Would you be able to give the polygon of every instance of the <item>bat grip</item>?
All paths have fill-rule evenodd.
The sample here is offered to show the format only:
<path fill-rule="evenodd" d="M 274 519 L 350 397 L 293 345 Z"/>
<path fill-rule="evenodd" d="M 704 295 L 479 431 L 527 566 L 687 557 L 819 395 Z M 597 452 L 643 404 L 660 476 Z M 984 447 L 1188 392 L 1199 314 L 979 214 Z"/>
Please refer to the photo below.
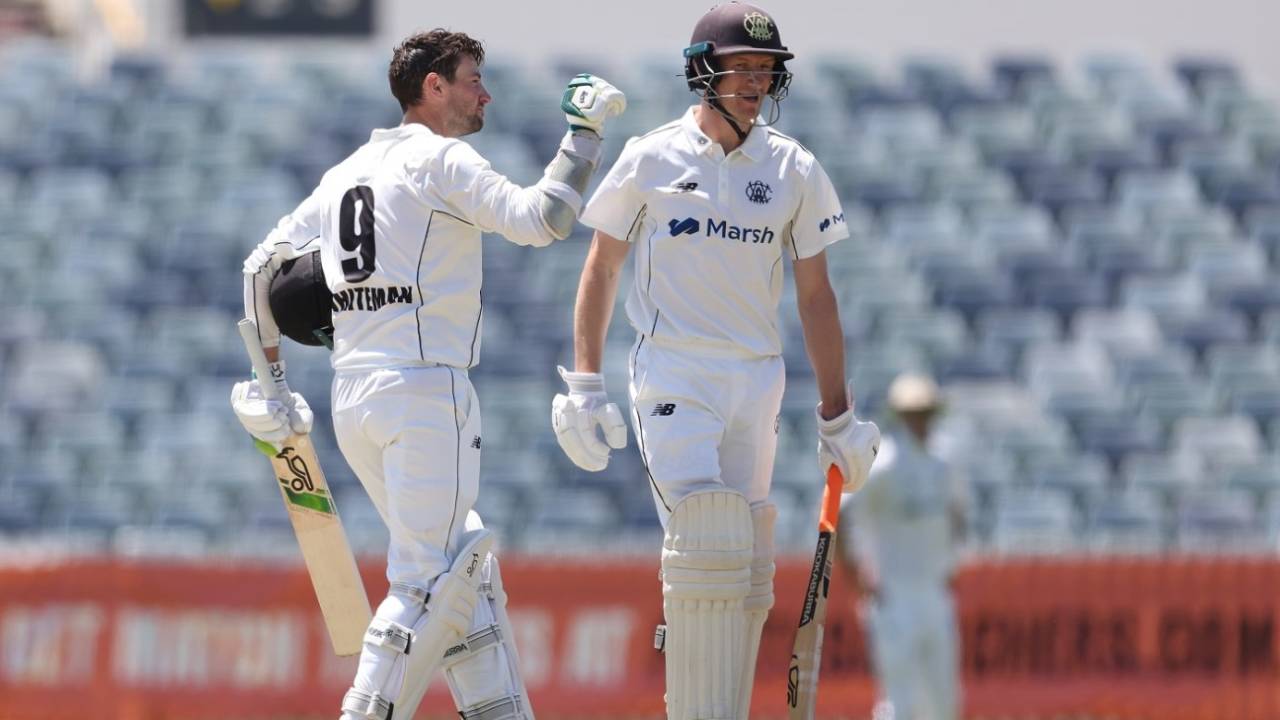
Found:
<path fill-rule="evenodd" d="M 824 532 L 834 532 L 837 526 L 844 481 L 842 474 L 836 465 L 832 464 L 828 468 L 819 521 L 819 531 Z"/>
<path fill-rule="evenodd" d="M 276 386 L 272 379 L 270 365 L 260 340 L 256 323 L 251 319 L 246 318 L 238 321 L 237 328 L 243 341 L 259 383 L 263 396 L 269 400 L 279 400 Z"/>

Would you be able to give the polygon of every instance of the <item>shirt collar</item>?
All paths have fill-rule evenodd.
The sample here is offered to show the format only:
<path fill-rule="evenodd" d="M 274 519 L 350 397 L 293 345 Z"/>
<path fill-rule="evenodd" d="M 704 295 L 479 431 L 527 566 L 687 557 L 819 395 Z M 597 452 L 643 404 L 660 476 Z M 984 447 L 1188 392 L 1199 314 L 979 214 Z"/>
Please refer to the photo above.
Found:
<path fill-rule="evenodd" d="M 431 134 L 435 134 L 426 125 L 419 123 L 404 123 L 397 126 L 386 128 L 379 128 L 372 131 L 370 137 L 371 141 L 389 137 L 406 137 L 410 135 L 422 133 Z"/>
<path fill-rule="evenodd" d="M 698 106 L 690 106 L 681 119 L 681 124 L 685 134 L 689 140 L 691 147 L 696 154 L 708 154 L 715 143 L 699 128 L 694 115 L 694 109 Z M 767 156 L 767 136 L 768 132 L 766 128 L 756 126 L 751 129 L 746 139 L 737 149 L 752 161 L 758 161 Z"/>

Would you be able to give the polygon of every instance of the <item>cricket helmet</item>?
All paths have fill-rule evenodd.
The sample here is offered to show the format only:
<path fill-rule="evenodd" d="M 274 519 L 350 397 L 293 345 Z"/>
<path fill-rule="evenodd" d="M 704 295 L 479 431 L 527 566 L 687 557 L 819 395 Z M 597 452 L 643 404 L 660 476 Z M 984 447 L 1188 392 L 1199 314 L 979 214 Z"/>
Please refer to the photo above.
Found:
<path fill-rule="evenodd" d="M 305 255 L 285 262 L 272 281 L 269 291 L 269 304 L 273 315 L 282 334 L 301 344 L 315 346 L 321 345 L 332 346 L 332 300 L 326 281 L 319 252 L 310 252 Z"/>

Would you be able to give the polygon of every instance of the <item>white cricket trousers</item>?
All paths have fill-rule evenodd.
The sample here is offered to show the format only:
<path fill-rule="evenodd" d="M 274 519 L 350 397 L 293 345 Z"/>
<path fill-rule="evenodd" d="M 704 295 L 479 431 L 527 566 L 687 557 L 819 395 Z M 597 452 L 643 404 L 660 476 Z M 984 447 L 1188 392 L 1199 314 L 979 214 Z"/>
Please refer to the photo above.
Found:
<path fill-rule="evenodd" d="M 430 590 L 433 580 L 449 567 L 466 519 L 478 494 L 481 424 L 479 404 L 466 371 L 442 365 L 336 374 L 332 387 L 332 403 L 335 432 L 339 447 L 389 529 L 387 580 Z"/>
<path fill-rule="evenodd" d="M 950 593 L 940 586 L 927 587 L 907 585 L 900 587 L 884 587 L 881 600 L 872 603 L 868 617 L 873 664 L 883 698 L 893 704 L 893 720 L 960 720 L 959 647 L 955 613 Z"/>
<path fill-rule="evenodd" d="M 781 357 L 743 359 L 702 356 L 658 344 L 642 335 L 633 349 L 630 364 L 631 379 L 632 423 L 663 528 L 676 504 L 694 491 L 730 488 L 741 492 L 752 507 L 767 500 L 776 451 L 779 413 L 785 382 L 784 364 Z"/>

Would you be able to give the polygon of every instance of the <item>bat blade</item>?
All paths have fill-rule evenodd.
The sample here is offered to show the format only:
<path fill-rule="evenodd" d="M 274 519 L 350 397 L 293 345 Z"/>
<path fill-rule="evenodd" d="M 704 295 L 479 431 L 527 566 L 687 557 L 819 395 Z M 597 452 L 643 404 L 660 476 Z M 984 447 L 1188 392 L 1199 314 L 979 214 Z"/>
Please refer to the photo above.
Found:
<path fill-rule="evenodd" d="M 267 442 L 255 441 L 256 445 L 270 460 L 284 504 L 299 545 L 334 652 L 341 657 L 361 653 L 364 635 L 372 616 L 367 596 L 355 557 L 342 524 L 335 502 L 308 435 L 293 435 L 277 449 Z M 239 330 L 259 378 L 269 378 L 269 369 L 253 320 L 240 321 Z M 271 386 L 269 379 L 263 386 Z"/>
<path fill-rule="evenodd" d="M 787 688 L 788 720 L 812 720 L 815 715 L 827 603 L 833 560 L 833 555 L 843 478 L 834 464 L 828 471 L 819 521 L 818 538 L 789 666 Z"/>
<path fill-rule="evenodd" d="M 272 454 L 271 463 L 314 590 L 335 654 L 342 656 L 358 654 L 362 650 L 364 634 L 371 619 L 369 603 L 357 563 L 338 513 L 337 508 L 308 435 L 294 435 Z"/>

